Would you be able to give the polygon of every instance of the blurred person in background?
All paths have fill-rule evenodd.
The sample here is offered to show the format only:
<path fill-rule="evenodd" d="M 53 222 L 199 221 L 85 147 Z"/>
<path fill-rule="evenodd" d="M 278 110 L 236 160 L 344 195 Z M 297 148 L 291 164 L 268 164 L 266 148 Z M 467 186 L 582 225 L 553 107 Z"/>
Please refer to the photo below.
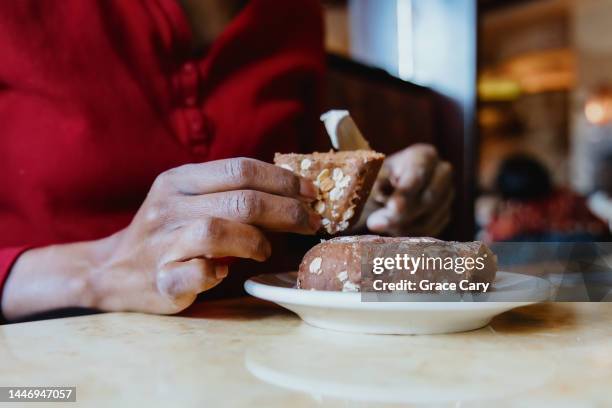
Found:
<path fill-rule="evenodd" d="M 588 205 L 591 211 L 600 219 L 608 224 L 608 226 L 612 231 L 612 154 L 608 154 L 600 161 L 596 172 L 594 193 L 588 198 Z"/>
<path fill-rule="evenodd" d="M 515 154 L 504 159 L 500 166 L 496 179 L 496 191 L 499 198 L 491 209 L 490 217 L 484 229 L 483 239 L 490 241 L 549 241 L 553 242 L 572 241 L 595 241 L 607 238 L 607 226 L 593 215 L 587 206 L 585 198 L 565 188 L 554 186 L 548 171 L 542 163 L 529 155 Z"/>
<path fill-rule="evenodd" d="M 271 246 L 268 232 L 314 234 L 321 222 L 307 204 L 316 194 L 313 184 L 269 163 L 274 152 L 310 151 L 310 143 L 318 129 L 319 99 L 325 70 L 321 10 L 318 0 L 153 0 L 145 1 L 21 0 L 0 3 L 0 121 L 2 128 L 0 139 L 0 288 L 2 312 L 9 321 L 65 307 L 95 308 L 105 311 L 134 311 L 169 314 L 179 312 L 193 302 L 197 294 L 217 286 L 228 274 L 227 257 L 264 261 L 277 251 Z M 447 224 L 452 200 L 451 169 L 431 145 L 414 145 L 389 157 L 386 164 L 391 196 L 366 219 L 370 231 L 398 235 L 437 235 Z"/>

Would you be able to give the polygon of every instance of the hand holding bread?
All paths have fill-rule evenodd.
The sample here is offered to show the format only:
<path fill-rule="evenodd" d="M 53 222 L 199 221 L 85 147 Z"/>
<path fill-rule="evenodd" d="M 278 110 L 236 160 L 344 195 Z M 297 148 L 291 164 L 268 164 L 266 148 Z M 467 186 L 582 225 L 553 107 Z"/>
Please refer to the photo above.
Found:
<path fill-rule="evenodd" d="M 441 233 L 450 220 L 451 208 L 454 196 L 454 189 L 452 183 L 452 167 L 450 163 L 440 159 L 436 150 L 433 146 L 425 144 L 415 144 L 388 157 L 380 173 L 367 208 L 372 211 L 367 220 L 367 226 L 370 231 L 394 236 L 435 236 Z"/>

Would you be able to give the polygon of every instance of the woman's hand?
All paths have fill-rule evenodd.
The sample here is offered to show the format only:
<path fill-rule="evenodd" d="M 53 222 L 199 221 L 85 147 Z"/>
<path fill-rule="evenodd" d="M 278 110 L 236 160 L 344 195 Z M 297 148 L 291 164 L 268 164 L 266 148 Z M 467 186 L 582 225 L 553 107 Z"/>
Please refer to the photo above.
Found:
<path fill-rule="evenodd" d="M 227 275 L 227 264 L 222 258 L 235 257 L 262 261 L 270 257 L 270 245 L 262 230 L 312 234 L 320 227 L 320 218 L 306 203 L 316 197 L 316 189 L 312 183 L 276 166 L 251 159 L 239 158 L 199 164 L 190 164 L 167 171 L 157 178 L 144 202 L 128 227 L 109 238 L 95 242 L 55 246 L 27 251 L 16 263 L 7 282 L 2 305 L 5 316 L 16 316 L 57 307 L 74 306 L 94 307 L 107 311 L 136 311 L 166 314 L 179 312 L 191 304 L 198 293 L 214 287 Z M 44 293 L 45 280 L 50 290 L 61 291 L 61 285 L 55 283 L 63 279 L 68 283 L 62 286 L 72 289 L 73 304 L 58 302 L 57 293 Z M 47 276 L 34 276 L 38 272 Z"/>
<path fill-rule="evenodd" d="M 214 287 L 227 275 L 227 266 L 219 258 L 232 257 L 245 258 L 262 261 L 270 257 L 271 247 L 261 229 L 311 234 L 319 228 L 320 219 L 308 206 L 305 201 L 316 197 L 316 189 L 311 183 L 279 167 L 250 159 L 239 158 L 184 166 L 167 171 L 156 179 L 147 197 L 130 226 L 118 235 L 118 243 L 109 259 L 94 273 L 95 287 L 101 292 L 100 305 L 103 310 L 138 310 L 157 313 L 172 313 L 180 311 L 192 303 L 198 293 Z"/>
<path fill-rule="evenodd" d="M 439 159 L 437 152 L 433 146 L 424 144 L 416 144 L 388 157 L 381 172 L 373 191 L 368 208 L 372 211 L 367 220 L 367 226 L 373 232 L 399 236 L 434 236 L 440 233 L 448 223 L 450 219 L 450 212 L 454 194 L 452 183 L 452 167 L 450 163 Z"/>

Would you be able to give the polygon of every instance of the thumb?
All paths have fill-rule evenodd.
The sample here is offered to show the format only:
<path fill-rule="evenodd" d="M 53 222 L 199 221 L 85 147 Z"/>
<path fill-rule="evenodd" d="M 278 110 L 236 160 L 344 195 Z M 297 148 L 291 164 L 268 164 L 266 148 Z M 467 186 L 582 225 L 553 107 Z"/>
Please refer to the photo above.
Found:
<path fill-rule="evenodd" d="M 203 258 L 195 258 L 190 260 L 181 262 L 177 261 L 167 263 L 159 272 L 157 276 L 157 287 L 160 293 L 173 299 L 192 298 L 191 303 L 196 295 L 217 285 L 224 278 L 223 273 L 217 274 L 217 269 L 215 263 L 211 260 Z"/>

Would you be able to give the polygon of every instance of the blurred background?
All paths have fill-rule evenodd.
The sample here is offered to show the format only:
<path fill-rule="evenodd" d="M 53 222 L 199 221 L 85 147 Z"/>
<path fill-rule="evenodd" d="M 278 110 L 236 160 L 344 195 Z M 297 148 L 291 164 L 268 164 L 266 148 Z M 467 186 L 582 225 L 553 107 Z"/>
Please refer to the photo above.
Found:
<path fill-rule="evenodd" d="M 448 232 L 449 238 L 472 239 L 476 236 L 489 241 L 609 241 L 612 215 L 612 35 L 612 0 L 322 0 L 325 12 L 327 49 L 329 56 L 327 108 L 347 106 L 378 150 L 390 152 L 418 141 L 433 143 L 455 166 L 458 197 L 453 224 Z"/>

